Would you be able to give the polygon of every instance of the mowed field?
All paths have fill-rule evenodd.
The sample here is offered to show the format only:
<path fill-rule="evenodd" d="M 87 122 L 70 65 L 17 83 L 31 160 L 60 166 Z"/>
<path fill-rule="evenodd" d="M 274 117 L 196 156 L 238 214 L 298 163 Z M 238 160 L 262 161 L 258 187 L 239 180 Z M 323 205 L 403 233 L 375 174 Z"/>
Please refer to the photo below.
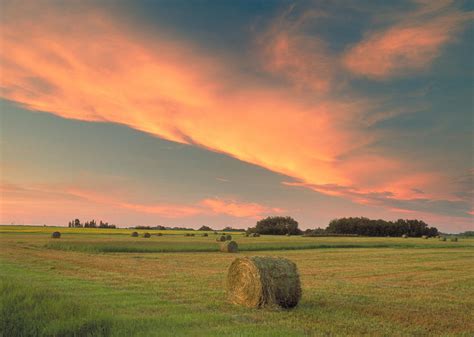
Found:
<path fill-rule="evenodd" d="M 474 336 L 474 239 L 460 238 L 459 242 L 442 242 L 437 239 L 333 237 L 317 238 L 262 236 L 258 238 L 247 238 L 239 233 L 230 233 L 241 249 L 240 253 L 220 253 L 212 231 L 207 238 L 202 236 L 186 237 L 185 232 L 162 231 L 163 236 L 153 235 L 150 239 L 130 237 L 131 230 L 85 229 L 61 228 L 61 239 L 52 239 L 50 235 L 54 228 L 37 227 L 1 226 L 0 231 L 0 270 L 1 275 L 0 336 L 338 336 Z M 225 282 L 228 267 L 236 257 L 256 255 L 286 257 L 298 265 L 304 295 L 299 305 L 293 310 L 250 309 L 229 304 L 226 299 Z"/>

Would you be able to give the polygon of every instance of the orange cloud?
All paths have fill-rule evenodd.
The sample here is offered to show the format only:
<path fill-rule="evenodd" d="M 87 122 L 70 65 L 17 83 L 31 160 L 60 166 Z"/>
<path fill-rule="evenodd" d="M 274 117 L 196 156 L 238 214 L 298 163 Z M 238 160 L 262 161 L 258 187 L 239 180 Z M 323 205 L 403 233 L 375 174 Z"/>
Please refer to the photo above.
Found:
<path fill-rule="evenodd" d="M 385 153 L 374 153 L 370 156 L 349 158 L 350 153 L 374 142 L 380 135 L 366 129 L 365 115 L 373 106 L 365 100 L 353 100 L 334 99 L 323 95 L 317 98 L 287 89 L 277 89 L 235 72 L 224 61 L 202 51 L 197 47 L 157 33 L 152 37 L 133 31 L 123 23 L 98 10 L 85 9 L 65 13 L 50 6 L 37 6 L 32 2 L 20 4 L 12 3 L 5 7 L 4 19 L 0 24 L 2 51 L 0 55 L 1 76 L 0 83 L 1 97 L 18 103 L 32 110 L 44 111 L 66 118 L 117 123 L 170 140 L 207 148 L 297 179 L 311 186 L 325 186 L 318 190 L 328 194 L 339 193 L 338 188 L 350 189 L 355 188 L 363 193 L 393 193 L 392 189 L 400 187 L 396 194 L 410 194 L 413 189 L 398 182 L 405 180 L 406 172 L 416 171 L 415 167 L 392 158 Z M 307 41 L 279 31 L 272 35 L 269 49 L 271 56 L 270 67 L 287 74 L 294 73 L 324 92 L 330 85 L 327 76 L 317 70 L 325 61 L 316 58 L 309 71 L 305 69 L 308 56 L 324 48 L 317 41 L 308 45 L 309 51 L 298 56 L 298 48 Z M 193 214 L 195 205 L 191 209 L 163 206 L 124 204 L 127 208 L 161 214 Z M 207 205 L 228 214 L 252 214 L 259 210 L 250 205 L 219 204 L 214 201 Z M 390 179 L 375 179 L 384 176 L 385 171 L 390 171 Z M 429 191 L 431 186 L 415 186 L 419 189 Z"/>
<path fill-rule="evenodd" d="M 415 71 L 422 71 L 428 68 L 438 56 L 445 45 L 453 41 L 465 22 L 472 18 L 472 13 L 465 13 L 452 8 L 450 1 L 446 2 L 419 1 L 419 8 L 412 13 L 407 15 L 396 24 L 383 31 L 375 31 L 369 34 L 360 42 L 349 49 L 343 57 L 343 64 L 354 74 L 374 79 L 382 79 L 400 76 Z"/>
<path fill-rule="evenodd" d="M 309 87 L 319 94 L 326 94 L 334 85 L 337 61 L 329 52 L 324 41 L 314 36 L 309 36 L 303 32 L 306 25 L 310 24 L 313 20 L 325 15 L 324 13 L 313 11 L 306 11 L 292 19 L 290 17 L 294 10 L 294 5 L 273 21 L 270 26 L 257 40 L 259 47 L 262 51 L 261 55 L 263 67 L 270 72 L 288 79 L 299 88 Z"/>

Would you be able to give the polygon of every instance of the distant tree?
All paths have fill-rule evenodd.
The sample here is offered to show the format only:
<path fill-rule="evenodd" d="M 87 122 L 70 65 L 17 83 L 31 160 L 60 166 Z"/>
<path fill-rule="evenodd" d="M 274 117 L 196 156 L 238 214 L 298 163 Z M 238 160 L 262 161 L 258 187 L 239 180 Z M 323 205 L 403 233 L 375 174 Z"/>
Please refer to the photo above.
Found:
<path fill-rule="evenodd" d="M 434 236 L 438 235 L 438 230 L 434 227 L 428 227 L 427 224 L 420 220 L 406 220 L 400 219 L 395 222 L 378 219 L 377 221 L 362 217 L 348 218 L 335 219 L 330 222 L 326 230 L 327 233 L 342 234 L 355 234 L 365 236 L 376 236 L 380 237 L 385 236 L 400 236 L 405 235 L 413 237 L 419 237 L 424 235 L 429 236 Z"/>
<path fill-rule="evenodd" d="M 81 224 L 79 219 L 75 219 L 74 222 L 74 227 L 77 228 L 81 228 L 84 226 Z"/>
<path fill-rule="evenodd" d="M 289 234 L 294 235 L 301 234 L 301 232 L 298 228 L 298 222 L 294 219 L 288 216 L 286 217 L 277 216 L 273 217 L 268 217 L 258 221 L 255 228 L 248 228 L 247 233 L 269 234 L 274 235 L 284 235 Z"/>
<path fill-rule="evenodd" d="M 199 229 L 199 231 L 212 231 L 213 229 L 208 226 L 203 225 L 203 227 L 202 225 Z"/>

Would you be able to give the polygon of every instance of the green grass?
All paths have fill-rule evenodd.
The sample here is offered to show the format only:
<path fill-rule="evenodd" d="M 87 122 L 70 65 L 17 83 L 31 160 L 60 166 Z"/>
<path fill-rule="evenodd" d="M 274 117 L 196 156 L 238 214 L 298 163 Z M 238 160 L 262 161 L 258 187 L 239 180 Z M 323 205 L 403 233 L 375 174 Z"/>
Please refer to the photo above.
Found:
<path fill-rule="evenodd" d="M 183 249 L 210 247 L 217 248 L 214 234 L 207 237 L 162 236 L 149 239 L 95 233 L 65 234 L 58 240 L 51 239 L 47 232 L 0 234 L 0 262 L 2 317 L 7 317 L 19 330 L 8 333 L 3 322 L 0 329 L 4 336 L 85 336 L 89 335 L 128 336 L 354 336 L 474 336 L 474 325 L 471 318 L 474 307 L 474 239 L 462 239 L 458 242 L 442 242 L 435 239 L 362 238 L 324 238 L 272 237 L 248 238 L 232 235 L 243 249 L 267 249 L 257 253 L 249 250 L 236 254 L 203 251 L 173 252 L 136 252 L 135 248 L 157 249 L 176 247 Z M 293 310 L 248 309 L 228 304 L 225 293 L 226 270 L 236 256 L 269 255 L 289 258 L 297 264 L 302 282 L 303 296 L 299 305 Z M 119 247 L 119 252 L 104 252 L 103 247 Z M 305 249 L 305 245 L 327 247 L 323 249 Z M 52 249 L 51 245 L 62 245 L 61 249 Z M 294 248 L 299 250 L 269 250 Z M 129 252 L 122 247 L 132 247 Z M 67 245 L 74 249 L 64 250 Z"/>
<path fill-rule="evenodd" d="M 0 336 L 65 336 L 110 336 L 112 323 L 111 318 L 85 304 L 80 304 L 63 295 L 52 288 L 44 287 L 37 283 L 15 278 L 0 279 L 0 324 L 1 328 Z"/>

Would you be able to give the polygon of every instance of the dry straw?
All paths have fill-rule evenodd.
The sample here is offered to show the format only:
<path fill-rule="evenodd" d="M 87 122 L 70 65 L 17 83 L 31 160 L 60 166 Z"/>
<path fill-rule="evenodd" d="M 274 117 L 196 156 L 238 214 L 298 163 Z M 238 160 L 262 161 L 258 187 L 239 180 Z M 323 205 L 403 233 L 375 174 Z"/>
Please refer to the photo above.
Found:
<path fill-rule="evenodd" d="M 220 245 L 220 251 L 223 252 L 235 253 L 238 252 L 238 244 L 234 241 L 224 241 L 226 242 L 222 242 L 218 245 Z"/>
<path fill-rule="evenodd" d="M 56 231 L 52 233 L 51 237 L 54 238 L 59 238 L 61 237 L 61 233 L 57 231 Z"/>
<path fill-rule="evenodd" d="M 227 290 L 229 298 L 232 303 L 238 304 L 254 308 L 279 306 L 285 308 L 292 308 L 297 305 L 301 297 L 302 291 L 298 272 L 295 263 L 284 258 L 268 257 L 248 257 L 235 259 L 229 268 L 227 279 Z"/>

